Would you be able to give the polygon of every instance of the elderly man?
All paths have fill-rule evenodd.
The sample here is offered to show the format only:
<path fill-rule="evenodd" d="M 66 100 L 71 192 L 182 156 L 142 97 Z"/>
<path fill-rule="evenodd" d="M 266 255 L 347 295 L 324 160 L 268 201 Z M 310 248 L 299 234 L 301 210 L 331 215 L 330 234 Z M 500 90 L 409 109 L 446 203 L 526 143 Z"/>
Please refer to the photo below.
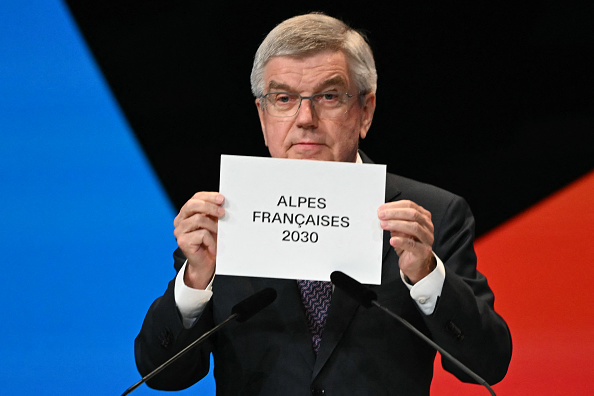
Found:
<path fill-rule="evenodd" d="M 198 192 L 183 207 L 174 222 L 178 248 L 174 254 L 177 276 L 170 282 L 167 291 L 151 305 L 135 345 L 137 365 L 143 376 L 227 317 L 235 303 L 261 289 L 272 286 L 278 293 L 277 301 L 243 324 L 228 326 L 149 381 L 151 387 L 170 390 L 187 388 L 208 374 L 210 352 L 214 357 L 217 395 L 296 395 L 317 394 L 340 395 L 429 395 L 435 351 L 400 324 L 378 310 L 361 308 L 340 290 L 321 285 L 332 298 L 321 328 L 308 324 L 307 300 L 301 291 L 306 287 L 294 280 L 224 276 L 215 275 L 218 219 L 224 216 L 224 197 L 216 192 Z M 473 244 L 474 217 L 463 199 L 447 191 L 388 173 L 386 184 L 386 203 L 377 209 L 379 221 L 385 231 L 381 286 L 372 286 L 382 304 L 400 315 L 493 385 L 505 376 L 511 356 L 511 337 L 505 322 L 493 309 L 494 296 L 483 275 L 477 271 Z M 290 18 L 273 29 L 258 48 L 250 77 L 266 145 L 272 157 L 345 162 L 372 162 L 358 148 L 359 139 L 367 137 L 376 105 L 376 72 L 372 52 L 362 35 L 335 18 L 315 13 Z M 444 358 L 443 367 L 465 382 L 470 379 Z"/>

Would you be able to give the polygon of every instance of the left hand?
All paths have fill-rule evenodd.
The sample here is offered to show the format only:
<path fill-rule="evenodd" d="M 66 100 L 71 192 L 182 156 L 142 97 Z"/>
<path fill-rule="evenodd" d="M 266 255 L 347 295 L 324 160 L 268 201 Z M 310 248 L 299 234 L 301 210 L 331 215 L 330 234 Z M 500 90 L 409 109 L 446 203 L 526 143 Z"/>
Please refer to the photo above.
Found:
<path fill-rule="evenodd" d="M 434 228 L 431 218 L 431 213 L 419 205 L 411 201 L 403 200 L 383 204 L 378 210 L 381 228 L 391 233 L 390 244 L 399 256 L 399 268 L 413 284 L 419 281 L 436 268 L 436 262 L 432 250 L 434 239 Z"/>

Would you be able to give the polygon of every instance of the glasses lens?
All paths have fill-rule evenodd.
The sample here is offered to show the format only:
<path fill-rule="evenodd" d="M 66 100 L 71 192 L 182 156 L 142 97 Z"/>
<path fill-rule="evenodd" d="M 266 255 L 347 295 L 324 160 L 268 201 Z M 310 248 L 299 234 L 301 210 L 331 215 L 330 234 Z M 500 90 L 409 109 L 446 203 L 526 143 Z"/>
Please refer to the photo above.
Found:
<path fill-rule="evenodd" d="M 336 118 L 345 115 L 348 103 L 348 97 L 346 93 L 330 92 L 323 92 L 313 96 L 312 100 L 318 116 L 321 118 Z"/>
<path fill-rule="evenodd" d="M 292 116 L 296 114 L 300 104 L 301 99 L 298 94 L 286 93 L 271 93 L 266 95 L 267 105 L 268 110 L 271 115 L 283 117 L 287 117 Z"/>
<path fill-rule="evenodd" d="M 298 94 L 282 92 L 278 93 L 270 93 L 265 95 L 266 109 L 270 115 L 278 117 L 291 117 L 297 114 L 303 99 L 310 99 L 316 114 L 320 118 L 337 118 L 342 116 L 347 113 L 349 99 L 351 96 L 345 93 L 333 92 L 324 92 L 316 94 L 310 97 L 302 97 Z"/>

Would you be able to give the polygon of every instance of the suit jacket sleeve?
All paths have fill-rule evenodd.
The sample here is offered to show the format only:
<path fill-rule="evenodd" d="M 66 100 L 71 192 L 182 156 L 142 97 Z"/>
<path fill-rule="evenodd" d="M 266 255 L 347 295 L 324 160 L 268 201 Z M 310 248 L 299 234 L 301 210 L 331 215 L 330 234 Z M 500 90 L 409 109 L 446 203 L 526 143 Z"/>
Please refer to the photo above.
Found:
<path fill-rule="evenodd" d="M 468 206 L 462 198 L 452 195 L 442 215 L 434 219 L 436 232 L 434 250 L 444 263 L 446 268 L 445 282 L 436 309 L 432 315 L 424 317 L 425 322 L 435 341 L 445 349 L 491 384 L 498 382 L 505 376 L 510 362 L 512 348 L 510 332 L 505 322 L 494 310 L 494 296 L 485 278 L 476 268 L 477 261 L 473 245 L 474 235 L 474 219 Z M 446 359 L 442 358 L 442 366 L 464 382 L 475 382 Z"/>
<path fill-rule="evenodd" d="M 143 377 L 174 355 L 214 326 L 212 316 L 212 303 L 208 304 L 197 323 L 190 329 L 184 328 L 181 317 L 175 303 L 174 292 L 175 279 L 169 282 L 168 287 L 164 295 L 155 300 L 149 309 L 138 336 L 135 341 L 135 357 L 138 370 Z M 195 347 L 147 383 L 150 387 L 163 390 L 178 390 L 187 388 L 208 374 L 212 347 L 211 340 L 207 340 L 201 344 Z M 174 253 L 174 265 L 177 272 L 186 260 L 179 247 Z"/>

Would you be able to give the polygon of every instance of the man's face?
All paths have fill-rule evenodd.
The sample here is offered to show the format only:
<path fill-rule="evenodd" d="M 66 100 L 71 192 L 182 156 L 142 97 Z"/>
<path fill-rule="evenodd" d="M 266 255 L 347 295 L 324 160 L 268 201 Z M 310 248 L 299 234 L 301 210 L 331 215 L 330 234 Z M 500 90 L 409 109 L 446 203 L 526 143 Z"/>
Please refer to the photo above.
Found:
<path fill-rule="evenodd" d="M 364 139 L 371 124 L 375 105 L 375 94 L 371 93 L 365 96 L 363 105 L 360 104 L 357 87 L 350 75 L 345 55 L 341 52 L 326 51 L 308 57 L 298 58 L 287 56 L 274 57 L 265 65 L 264 74 L 266 92 L 288 92 L 308 96 L 322 92 L 345 92 L 354 96 L 349 100 L 347 113 L 337 118 L 320 119 L 310 99 L 303 100 L 298 113 L 291 117 L 276 117 L 269 114 L 263 106 L 262 99 L 256 100 L 265 142 L 272 157 L 282 158 L 319 160 L 349 162 L 355 162 L 358 148 L 358 138 Z"/>

